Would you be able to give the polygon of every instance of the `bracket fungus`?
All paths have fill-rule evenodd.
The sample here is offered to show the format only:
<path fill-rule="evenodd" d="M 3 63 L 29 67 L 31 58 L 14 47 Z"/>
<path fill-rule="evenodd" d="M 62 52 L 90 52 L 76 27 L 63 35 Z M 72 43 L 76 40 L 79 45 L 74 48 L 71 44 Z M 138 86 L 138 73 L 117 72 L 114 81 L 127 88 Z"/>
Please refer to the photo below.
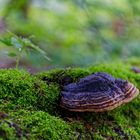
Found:
<path fill-rule="evenodd" d="M 63 89 L 61 93 L 60 106 L 70 111 L 85 112 L 100 112 L 112 110 L 117 107 L 121 105 L 129 102 L 133 99 L 139 94 L 139 90 L 131 83 L 125 80 L 121 79 L 116 79 L 110 75 L 106 73 L 102 72 L 99 72 L 88 76 L 84 78 L 81 78 L 79 82 L 75 83 L 71 83 L 63 87 Z"/>

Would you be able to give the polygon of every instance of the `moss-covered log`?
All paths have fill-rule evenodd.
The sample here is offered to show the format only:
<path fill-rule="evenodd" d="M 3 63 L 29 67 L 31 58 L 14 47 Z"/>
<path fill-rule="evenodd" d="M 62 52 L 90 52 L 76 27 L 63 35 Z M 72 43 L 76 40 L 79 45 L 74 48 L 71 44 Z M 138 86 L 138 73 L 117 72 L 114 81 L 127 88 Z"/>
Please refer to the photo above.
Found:
<path fill-rule="evenodd" d="M 82 139 L 80 140 L 93 139 L 97 140 L 108 139 L 140 139 L 140 108 L 139 106 L 140 98 L 139 96 L 131 102 L 125 105 L 123 105 L 112 111 L 101 113 L 74 113 L 64 110 L 59 107 L 59 99 L 61 95 L 61 88 L 66 84 L 77 81 L 81 78 L 96 72 L 106 72 L 112 75 L 117 78 L 122 78 L 128 80 L 136 85 L 140 90 L 140 75 L 135 73 L 131 69 L 131 65 L 117 64 L 112 64 L 108 65 L 102 65 L 94 66 L 87 68 L 71 68 L 65 69 L 53 70 L 32 75 L 25 71 L 21 70 L 12 69 L 4 70 L 0 70 L 0 133 L 0 138 L 12 140 L 13 139 L 30 139 L 61 140 Z"/>

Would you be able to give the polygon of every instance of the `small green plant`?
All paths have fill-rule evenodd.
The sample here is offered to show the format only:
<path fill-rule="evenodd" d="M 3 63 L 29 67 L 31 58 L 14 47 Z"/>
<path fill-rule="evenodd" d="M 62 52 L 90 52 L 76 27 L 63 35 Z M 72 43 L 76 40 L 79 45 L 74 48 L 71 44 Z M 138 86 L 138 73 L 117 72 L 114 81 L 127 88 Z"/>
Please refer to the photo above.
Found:
<path fill-rule="evenodd" d="M 9 36 L 8 37 L 0 38 L 0 41 L 6 45 L 7 46 L 12 47 L 14 48 L 14 52 L 10 52 L 10 51 L 6 54 L 11 57 L 15 57 L 16 59 L 16 68 L 20 67 L 19 66 L 19 62 L 21 58 L 24 53 L 26 54 L 28 53 L 28 49 L 30 48 L 38 52 L 39 53 L 48 60 L 49 60 L 51 59 L 47 56 L 46 52 L 41 49 L 30 40 L 31 37 L 29 37 L 29 39 L 24 37 L 18 36 L 17 35 L 13 33 L 8 31 L 9 32 Z"/>

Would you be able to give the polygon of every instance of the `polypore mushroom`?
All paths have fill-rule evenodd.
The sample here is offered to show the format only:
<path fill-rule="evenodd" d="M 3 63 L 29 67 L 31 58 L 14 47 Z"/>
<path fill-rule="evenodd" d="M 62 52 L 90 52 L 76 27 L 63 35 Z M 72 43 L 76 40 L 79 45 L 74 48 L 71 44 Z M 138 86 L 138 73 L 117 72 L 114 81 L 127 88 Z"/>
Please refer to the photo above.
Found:
<path fill-rule="evenodd" d="M 98 73 L 93 74 L 84 78 L 81 78 L 79 82 L 75 83 L 71 83 L 63 87 L 63 89 L 61 93 L 60 105 L 61 107 L 71 111 L 84 112 L 88 111 L 89 112 L 101 112 L 111 110 L 121 105 L 129 102 L 133 99 L 138 95 L 139 91 L 133 84 L 125 80 L 121 79 L 116 79 L 110 75 L 106 73 L 102 72 L 98 72 Z"/>

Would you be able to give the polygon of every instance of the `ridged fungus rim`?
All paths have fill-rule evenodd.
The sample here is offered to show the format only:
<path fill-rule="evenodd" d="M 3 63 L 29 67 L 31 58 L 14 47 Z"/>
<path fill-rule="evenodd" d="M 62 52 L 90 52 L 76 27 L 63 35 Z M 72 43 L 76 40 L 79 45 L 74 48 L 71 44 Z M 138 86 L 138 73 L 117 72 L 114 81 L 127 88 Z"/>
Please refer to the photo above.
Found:
<path fill-rule="evenodd" d="M 139 91 L 133 84 L 128 81 L 121 79 L 116 79 L 112 76 L 111 75 L 104 72 L 100 72 L 93 74 L 80 79 L 80 81 L 76 83 L 71 83 L 67 85 L 64 86 L 62 91 L 61 93 L 60 106 L 70 111 L 85 112 L 102 112 L 112 110 L 116 108 L 121 105 L 129 102 L 138 96 L 139 92 Z"/>

